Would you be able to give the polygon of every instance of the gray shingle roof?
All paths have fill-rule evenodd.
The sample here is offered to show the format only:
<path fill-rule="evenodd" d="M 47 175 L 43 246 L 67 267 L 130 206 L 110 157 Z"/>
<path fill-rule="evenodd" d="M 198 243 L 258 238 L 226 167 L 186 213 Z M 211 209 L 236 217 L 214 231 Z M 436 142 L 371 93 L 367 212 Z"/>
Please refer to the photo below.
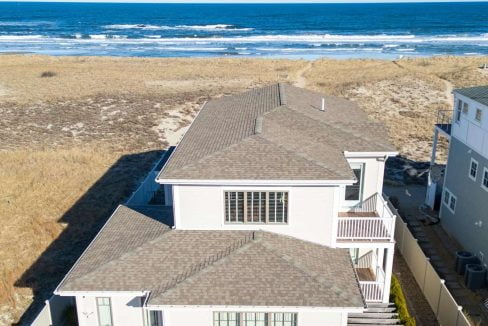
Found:
<path fill-rule="evenodd" d="M 354 180 L 354 176 L 343 155 L 343 151 L 369 151 L 388 152 L 395 151 L 382 125 L 369 120 L 365 113 L 354 102 L 331 96 L 325 96 L 318 93 L 284 84 L 275 84 L 236 95 L 210 101 L 204 106 L 158 177 L 159 179 L 224 180 Z M 325 98 L 325 112 L 320 111 L 322 99 Z"/>
<path fill-rule="evenodd" d="M 346 249 L 334 249 L 289 237 L 261 231 L 206 231 L 172 230 L 158 221 L 120 205 L 102 230 L 59 286 L 57 291 L 152 291 L 148 305 L 238 305 L 348 307 L 363 307 L 364 305 L 349 254 Z"/>
<path fill-rule="evenodd" d="M 488 106 L 488 85 L 486 86 L 482 86 L 472 87 L 460 89 L 455 89 L 454 91 L 458 93 L 476 101 L 484 105 Z"/>

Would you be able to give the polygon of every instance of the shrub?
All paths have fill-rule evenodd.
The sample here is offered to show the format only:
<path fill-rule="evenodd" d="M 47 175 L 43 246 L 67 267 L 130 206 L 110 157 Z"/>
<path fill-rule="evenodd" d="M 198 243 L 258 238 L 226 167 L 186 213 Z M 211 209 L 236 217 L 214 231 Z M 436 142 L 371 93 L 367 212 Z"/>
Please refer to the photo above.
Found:
<path fill-rule="evenodd" d="M 416 322 L 414 318 L 410 314 L 408 310 L 407 303 L 400 284 L 396 276 L 392 275 L 391 284 L 390 300 L 396 305 L 399 317 L 402 323 L 406 326 L 416 326 Z"/>
<path fill-rule="evenodd" d="M 40 77 L 42 78 L 46 78 L 53 77 L 57 75 L 55 72 L 51 71 L 45 71 L 41 73 Z"/>

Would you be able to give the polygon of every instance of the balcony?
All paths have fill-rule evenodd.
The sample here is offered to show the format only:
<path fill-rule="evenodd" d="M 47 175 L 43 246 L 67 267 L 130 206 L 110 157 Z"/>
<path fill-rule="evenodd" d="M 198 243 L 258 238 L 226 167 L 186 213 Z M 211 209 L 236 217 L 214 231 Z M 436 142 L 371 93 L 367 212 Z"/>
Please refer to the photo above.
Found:
<path fill-rule="evenodd" d="M 453 110 L 439 110 L 438 113 L 437 118 L 436 127 L 447 136 L 451 136 L 452 126 L 452 120 Z"/>
<path fill-rule="evenodd" d="M 378 258 L 373 250 L 357 259 L 354 263 L 355 270 L 358 278 L 362 294 L 366 302 L 382 302 L 384 299 L 385 273 L 379 264 Z"/>
<path fill-rule="evenodd" d="M 383 196 L 377 193 L 347 211 L 338 213 L 338 217 L 337 234 L 336 238 L 338 242 L 355 242 L 392 241 L 394 236 L 395 222 L 396 217 L 388 205 L 388 202 L 384 200 Z"/>

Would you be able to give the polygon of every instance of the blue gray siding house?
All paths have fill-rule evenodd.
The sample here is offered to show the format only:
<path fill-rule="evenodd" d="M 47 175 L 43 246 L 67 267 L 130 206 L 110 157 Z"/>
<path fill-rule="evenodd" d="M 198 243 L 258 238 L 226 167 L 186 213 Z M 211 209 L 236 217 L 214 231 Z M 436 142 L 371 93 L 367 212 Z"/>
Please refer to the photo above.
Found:
<path fill-rule="evenodd" d="M 435 166 L 435 155 L 438 135 L 441 134 L 449 138 L 449 153 L 446 167 L 443 178 L 430 175 L 426 199 L 426 204 L 435 207 L 435 193 L 441 193 L 440 202 L 440 219 L 442 227 L 459 242 L 465 249 L 475 254 L 484 264 L 488 264 L 488 221 L 488 86 L 483 86 L 454 90 L 454 107 L 449 122 L 439 120 L 435 129 L 433 153 L 431 162 L 433 167 Z M 438 190 L 442 187 L 442 191 Z"/>

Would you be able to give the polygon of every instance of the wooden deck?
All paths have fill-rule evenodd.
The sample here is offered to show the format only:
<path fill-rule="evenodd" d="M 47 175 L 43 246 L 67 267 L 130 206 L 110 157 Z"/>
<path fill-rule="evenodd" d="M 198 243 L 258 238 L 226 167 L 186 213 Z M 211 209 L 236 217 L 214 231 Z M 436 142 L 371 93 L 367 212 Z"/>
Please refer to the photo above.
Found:
<path fill-rule="evenodd" d="M 360 281 L 374 281 L 376 280 L 375 276 L 373 272 L 370 268 L 356 268 L 356 272 Z"/>
<path fill-rule="evenodd" d="M 339 212 L 337 217 L 348 218 L 369 217 L 378 217 L 380 216 L 376 213 L 378 212 Z"/>

